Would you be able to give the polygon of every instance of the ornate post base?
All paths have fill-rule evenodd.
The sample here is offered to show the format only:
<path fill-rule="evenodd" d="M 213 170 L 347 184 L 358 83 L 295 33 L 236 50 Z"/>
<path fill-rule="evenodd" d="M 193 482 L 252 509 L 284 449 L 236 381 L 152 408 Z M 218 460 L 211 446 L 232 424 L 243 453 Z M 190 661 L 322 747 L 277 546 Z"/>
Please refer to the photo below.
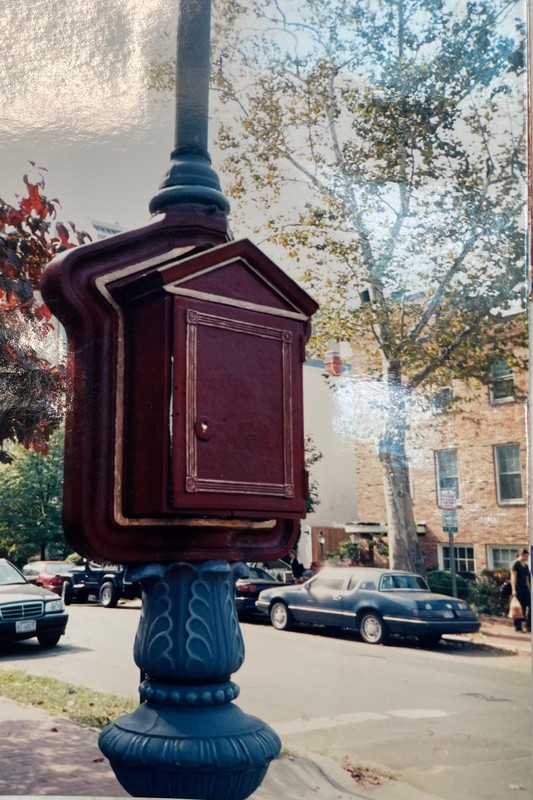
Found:
<path fill-rule="evenodd" d="M 141 686 L 141 706 L 131 714 L 120 718 L 102 731 L 99 742 L 101 750 L 108 759 L 121 785 L 133 796 L 180 798 L 211 800 L 244 800 L 259 786 L 271 761 L 280 751 L 280 739 L 270 727 L 257 718 L 246 714 L 231 702 L 239 695 L 239 687 L 228 678 L 244 661 L 244 648 L 234 603 L 234 582 L 245 570 L 245 565 L 216 561 L 197 563 L 177 563 L 169 565 L 145 565 L 132 572 L 132 578 L 143 584 L 143 608 L 134 647 L 135 662 L 147 676 Z"/>

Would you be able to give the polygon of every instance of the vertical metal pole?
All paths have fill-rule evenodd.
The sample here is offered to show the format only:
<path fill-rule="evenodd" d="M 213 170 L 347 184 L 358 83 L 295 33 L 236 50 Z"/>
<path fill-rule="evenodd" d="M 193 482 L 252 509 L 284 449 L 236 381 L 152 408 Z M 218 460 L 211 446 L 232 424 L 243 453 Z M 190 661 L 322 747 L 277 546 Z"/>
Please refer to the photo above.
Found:
<path fill-rule="evenodd" d="M 152 214 L 171 211 L 184 206 L 200 206 L 210 212 L 217 211 L 226 214 L 229 210 L 229 202 L 222 192 L 218 176 L 212 166 L 208 150 L 208 117 L 210 72 L 211 0 L 180 0 L 179 5 L 177 33 L 175 147 L 171 154 L 171 166 L 158 192 L 150 201 L 149 208 Z"/>
<path fill-rule="evenodd" d="M 452 593 L 454 597 L 457 597 L 456 565 L 455 560 L 455 552 L 454 535 L 450 530 L 449 535 L 449 548 L 450 564 L 450 568 L 452 579 Z"/>
<path fill-rule="evenodd" d="M 210 56 L 211 0 L 180 0 L 177 30 L 176 84 L 176 104 L 175 147 L 199 148 L 207 152 L 208 146 L 208 121 Z"/>
<path fill-rule="evenodd" d="M 121 785 L 134 797 L 182 798 L 206 800 L 245 800 L 260 784 L 271 760 L 279 754 L 281 743 L 276 733 L 260 719 L 245 713 L 232 702 L 238 697 L 239 687 L 229 677 L 244 661 L 244 645 L 234 602 L 235 580 L 248 572 L 244 564 L 213 560 L 206 562 L 140 565 L 132 570 L 132 579 L 141 581 L 143 589 L 143 606 L 134 648 L 135 661 L 144 678 L 140 688 L 141 704 L 133 713 L 119 718 L 104 729 L 99 738 L 100 749 L 108 759 Z"/>

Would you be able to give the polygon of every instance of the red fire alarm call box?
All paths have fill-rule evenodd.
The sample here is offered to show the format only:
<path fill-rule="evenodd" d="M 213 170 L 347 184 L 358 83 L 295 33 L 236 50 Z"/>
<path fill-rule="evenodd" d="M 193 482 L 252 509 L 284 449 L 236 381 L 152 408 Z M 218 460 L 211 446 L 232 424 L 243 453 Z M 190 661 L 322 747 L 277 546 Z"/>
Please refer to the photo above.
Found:
<path fill-rule="evenodd" d="M 183 245 L 183 232 L 169 249 L 170 226 L 165 222 L 61 254 L 48 268 L 43 289 L 46 301 L 67 329 L 69 386 L 65 467 L 64 525 L 67 538 L 78 551 L 89 556 L 123 562 L 216 558 L 251 560 L 277 557 L 287 552 L 305 513 L 308 490 L 304 459 L 302 363 L 316 303 L 248 239 L 206 246 L 197 235 Z"/>

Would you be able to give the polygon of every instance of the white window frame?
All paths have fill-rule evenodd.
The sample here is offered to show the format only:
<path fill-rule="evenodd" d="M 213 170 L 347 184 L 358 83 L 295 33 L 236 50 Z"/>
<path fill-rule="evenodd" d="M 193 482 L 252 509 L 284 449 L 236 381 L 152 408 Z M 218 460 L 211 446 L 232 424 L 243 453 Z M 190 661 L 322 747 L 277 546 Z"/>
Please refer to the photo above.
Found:
<path fill-rule="evenodd" d="M 490 400 L 491 404 L 495 405 L 503 403 L 515 402 L 515 389 L 513 369 L 508 365 L 505 359 L 500 359 L 491 366 L 490 375 L 491 380 L 489 385 L 490 393 Z M 503 388 L 503 392 L 500 396 L 496 396 Z M 495 387 L 500 387 L 496 392 Z"/>
<path fill-rule="evenodd" d="M 439 507 L 441 504 L 441 491 L 448 488 L 456 490 L 456 496 L 457 504 L 460 504 L 460 486 L 458 470 L 458 452 L 456 448 L 449 448 L 447 449 L 434 451 L 436 479 L 437 503 Z M 455 456 L 455 474 L 443 476 L 443 480 L 454 481 L 453 485 L 441 485 L 441 478 L 442 466 L 440 460 L 443 455 L 449 456 L 452 452 Z"/>
<path fill-rule="evenodd" d="M 522 474 L 521 451 L 520 444 L 515 442 L 493 445 L 493 448 L 496 490 L 497 501 L 499 505 L 524 505 L 524 490 Z M 505 475 L 518 475 L 520 478 L 520 496 L 511 498 L 503 498 L 501 488 L 501 477 Z M 501 472 L 499 453 L 505 448 L 511 448 L 515 448 L 517 453 L 518 461 L 518 471 L 512 472 Z"/>
<path fill-rule="evenodd" d="M 473 545 L 465 545 L 454 542 L 455 558 L 455 567 L 457 573 L 476 573 L 476 569 L 475 550 Z M 450 571 L 449 557 L 449 544 L 438 544 L 438 559 L 439 569 L 443 570 Z M 462 566 L 463 562 L 466 567 L 471 564 L 472 568 L 464 569 Z M 445 565 L 446 560 L 449 562 L 447 568 Z M 461 551 L 470 551 L 467 553 L 462 554 Z M 448 552 L 448 556 L 444 555 L 446 550 Z"/>
<path fill-rule="evenodd" d="M 509 569 L 516 559 L 518 551 L 526 547 L 526 545 L 514 545 L 503 544 L 499 545 L 487 545 L 487 567 L 492 570 Z M 508 561 L 506 556 L 502 559 L 501 555 L 499 556 L 497 565 L 494 560 L 495 551 L 508 551 Z"/>

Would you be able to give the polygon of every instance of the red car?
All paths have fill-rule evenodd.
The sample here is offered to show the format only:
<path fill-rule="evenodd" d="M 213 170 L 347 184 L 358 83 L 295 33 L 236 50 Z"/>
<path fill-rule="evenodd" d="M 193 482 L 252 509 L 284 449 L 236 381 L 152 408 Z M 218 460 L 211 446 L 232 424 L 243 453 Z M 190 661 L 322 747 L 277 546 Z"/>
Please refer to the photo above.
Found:
<path fill-rule="evenodd" d="M 62 588 L 64 583 L 68 581 L 74 567 L 72 563 L 64 561 L 36 561 L 29 563 L 22 568 L 22 572 L 28 581 L 51 591 L 60 596 L 62 595 Z"/>

